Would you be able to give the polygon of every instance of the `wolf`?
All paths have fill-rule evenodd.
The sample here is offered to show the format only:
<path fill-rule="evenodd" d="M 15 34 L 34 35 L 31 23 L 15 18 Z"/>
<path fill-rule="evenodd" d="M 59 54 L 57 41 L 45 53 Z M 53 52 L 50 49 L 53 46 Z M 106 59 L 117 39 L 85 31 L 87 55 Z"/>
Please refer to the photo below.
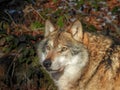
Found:
<path fill-rule="evenodd" d="M 37 52 L 38 50 L 38 56 L 43 67 L 49 74 L 50 76 L 53 80 L 58 88 L 58 90 L 120 90 L 120 45 L 115 45 L 113 40 L 109 37 L 100 34 L 88 32 L 83 31 L 82 25 L 80 21 L 78 20 L 69 26 L 65 28 L 57 28 L 48 20 L 46 20 L 45 27 L 45 31 L 44 38 L 38 45 Z"/>

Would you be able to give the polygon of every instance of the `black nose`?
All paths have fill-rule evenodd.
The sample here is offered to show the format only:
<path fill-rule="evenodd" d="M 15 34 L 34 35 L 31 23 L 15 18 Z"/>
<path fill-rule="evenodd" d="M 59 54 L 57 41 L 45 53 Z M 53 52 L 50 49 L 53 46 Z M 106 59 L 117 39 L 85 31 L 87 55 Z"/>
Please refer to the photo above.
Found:
<path fill-rule="evenodd" d="M 52 63 L 51 60 L 48 59 L 44 61 L 43 64 L 45 68 L 49 68 L 50 67 Z"/>

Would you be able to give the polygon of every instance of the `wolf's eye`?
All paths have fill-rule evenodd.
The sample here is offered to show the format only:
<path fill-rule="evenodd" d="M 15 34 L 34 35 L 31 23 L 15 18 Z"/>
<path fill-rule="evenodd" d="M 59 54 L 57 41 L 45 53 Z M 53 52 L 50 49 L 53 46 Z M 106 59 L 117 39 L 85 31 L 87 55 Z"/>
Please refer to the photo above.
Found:
<path fill-rule="evenodd" d="M 67 50 L 67 47 L 62 47 L 61 52 L 63 52 Z"/>
<path fill-rule="evenodd" d="M 46 50 L 50 50 L 50 46 L 47 45 L 46 48 Z"/>

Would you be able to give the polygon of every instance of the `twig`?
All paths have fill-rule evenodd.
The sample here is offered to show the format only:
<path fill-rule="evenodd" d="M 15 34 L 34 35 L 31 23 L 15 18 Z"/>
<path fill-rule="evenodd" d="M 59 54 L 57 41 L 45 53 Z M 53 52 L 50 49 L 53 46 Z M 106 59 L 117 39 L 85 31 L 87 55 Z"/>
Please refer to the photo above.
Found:
<path fill-rule="evenodd" d="M 6 10 L 5 12 L 9 17 L 13 23 L 15 26 L 16 24 L 14 20 L 11 16 Z"/>
<path fill-rule="evenodd" d="M 9 66 L 7 71 L 7 75 L 8 75 L 11 68 L 13 65 L 13 68 L 11 76 L 13 77 L 14 73 L 15 69 L 14 71 L 15 65 L 15 60 L 17 60 L 17 58 L 22 49 L 20 49 L 16 55 L 13 60 Z"/>
<path fill-rule="evenodd" d="M 41 14 L 36 10 L 32 7 L 31 7 L 44 21 L 45 20 Z"/>
<path fill-rule="evenodd" d="M 28 12 L 26 13 L 33 11 L 34 11 L 44 20 L 45 20 L 43 16 L 38 12 L 40 10 L 36 10 L 30 5 L 31 6 L 27 6 L 23 11 L 24 13 Z"/>

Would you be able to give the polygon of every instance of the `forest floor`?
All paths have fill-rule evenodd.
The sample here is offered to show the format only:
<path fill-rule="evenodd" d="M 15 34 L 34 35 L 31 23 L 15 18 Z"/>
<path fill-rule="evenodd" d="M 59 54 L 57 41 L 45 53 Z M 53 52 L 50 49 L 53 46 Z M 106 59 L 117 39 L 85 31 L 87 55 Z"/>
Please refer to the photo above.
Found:
<path fill-rule="evenodd" d="M 112 37 L 116 44 L 120 44 L 120 1 L 118 0 L 94 0 L 96 1 L 86 0 L 35 0 L 37 1 L 29 0 L 1 0 L 0 3 L 0 90 L 56 90 L 56 88 L 49 76 L 41 67 L 40 63 L 39 62 L 36 50 L 37 44 L 43 39 L 44 31 L 44 24 L 47 19 L 48 19 L 57 26 L 62 27 L 66 26 L 70 24 L 76 20 L 80 20 L 82 22 L 83 28 L 86 31 L 99 33 Z"/>

